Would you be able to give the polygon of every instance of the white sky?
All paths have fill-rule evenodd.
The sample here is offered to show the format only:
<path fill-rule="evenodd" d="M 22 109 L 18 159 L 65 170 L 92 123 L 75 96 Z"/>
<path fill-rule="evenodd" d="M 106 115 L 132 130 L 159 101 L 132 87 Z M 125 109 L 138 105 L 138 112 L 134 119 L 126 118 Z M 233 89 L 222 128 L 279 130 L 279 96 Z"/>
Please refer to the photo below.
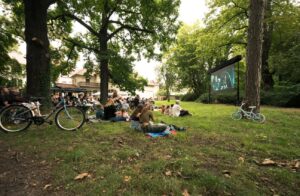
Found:
<path fill-rule="evenodd" d="M 205 3 L 205 0 L 181 0 L 181 3 L 179 11 L 179 20 L 186 24 L 192 25 L 193 24 L 199 20 L 201 21 L 204 17 L 205 15 L 208 11 L 208 9 Z M 144 59 L 143 61 L 143 59 L 140 61 L 135 63 L 135 69 L 139 74 L 140 75 L 149 80 L 156 80 L 156 78 L 155 67 L 160 64 L 160 62 L 154 61 L 152 61 L 148 62 L 148 61 Z"/>

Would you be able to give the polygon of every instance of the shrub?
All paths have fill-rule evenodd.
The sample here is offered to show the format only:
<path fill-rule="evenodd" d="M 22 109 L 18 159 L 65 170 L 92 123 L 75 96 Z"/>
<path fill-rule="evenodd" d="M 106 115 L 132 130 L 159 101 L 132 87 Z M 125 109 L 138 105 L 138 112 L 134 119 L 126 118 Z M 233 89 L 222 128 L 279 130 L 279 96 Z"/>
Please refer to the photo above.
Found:
<path fill-rule="evenodd" d="M 188 93 L 184 95 L 181 97 L 182 102 L 183 101 L 194 101 L 199 97 L 194 93 Z"/>
<path fill-rule="evenodd" d="M 273 89 L 269 91 L 261 91 L 261 104 L 266 105 L 270 105 L 284 107 L 300 107 L 300 84 L 296 84 L 298 85 L 286 86 L 274 86 L 274 89 Z M 212 93 L 211 96 L 211 102 L 213 103 L 217 103 L 232 104 L 236 103 L 236 91 L 230 91 L 226 92 Z M 208 93 L 204 93 L 196 100 L 197 102 L 208 103 Z M 243 100 L 244 96 L 244 92 L 242 90 L 240 93 L 240 100 Z"/>

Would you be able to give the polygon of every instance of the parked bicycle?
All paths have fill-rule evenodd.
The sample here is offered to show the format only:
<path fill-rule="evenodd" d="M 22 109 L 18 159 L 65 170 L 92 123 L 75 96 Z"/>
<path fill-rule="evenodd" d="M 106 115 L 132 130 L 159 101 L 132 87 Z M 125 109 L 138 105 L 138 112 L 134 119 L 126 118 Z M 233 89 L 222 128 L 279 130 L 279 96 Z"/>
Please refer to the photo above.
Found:
<path fill-rule="evenodd" d="M 243 101 L 239 109 L 231 115 L 232 119 L 237 120 L 243 119 L 242 118 L 243 116 L 254 121 L 262 123 L 265 122 L 265 116 L 263 114 L 259 113 L 256 113 L 252 111 L 257 107 L 255 106 L 249 106 L 248 108 L 252 109 L 249 111 L 244 110 L 243 107 L 245 104 Z"/>
<path fill-rule="evenodd" d="M 68 106 L 64 98 L 61 99 L 61 100 L 49 114 L 45 115 L 40 115 L 40 102 L 41 98 L 30 98 L 29 103 L 17 104 L 13 104 L 2 109 L 0 116 L 0 128 L 7 132 L 17 132 L 25 130 L 33 123 L 37 125 L 41 125 L 46 122 L 47 123 L 52 124 L 52 121 L 48 119 L 55 113 L 55 122 L 58 127 L 63 130 L 74 131 L 82 127 L 86 120 L 85 114 L 79 107 L 73 106 Z"/>

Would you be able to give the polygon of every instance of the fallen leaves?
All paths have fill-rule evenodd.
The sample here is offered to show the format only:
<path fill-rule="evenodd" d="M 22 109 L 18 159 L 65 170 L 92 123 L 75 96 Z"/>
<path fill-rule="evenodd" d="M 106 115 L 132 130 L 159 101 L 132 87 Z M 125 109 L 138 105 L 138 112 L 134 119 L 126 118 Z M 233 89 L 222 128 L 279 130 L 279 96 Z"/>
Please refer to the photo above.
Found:
<path fill-rule="evenodd" d="M 183 196 L 190 196 L 190 195 L 187 189 L 184 189 L 182 193 Z"/>
<path fill-rule="evenodd" d="M 52 186 L 51 184 L 46 184 L 43 189 L 46 190 Z"/>
<path fill-rule="evenodd" d="M 279 161 L 280 160 L 276 161 L 275 161 L 269 158 L 264 159 L 262 162 L 256 161 L 255 162 L 256 164 L 260 166 L 271 166 L 284 167 L 292 169 L 292 171 L 297 172 L 295 171 L 299 170 L 300 166 L 300 160 L 297 160 L 299 159 L 289 161 L 285 160 Z"/>
<path fill-rule="evenodd" d="M 78 175 L 73 179 L 75 180 L 82 180 L 88 177 L 89 178 L 91 178 L 91 174 L 84 172 L 86 173 L 82 173 Z"/>
<path fill-rule="evenodd" d="M 166 177 L 167 176 L 171 176 L 172 175 L 172 171 L 168 170 L 165 172 Z"/>
<path fill-rule="evenodd" d="M 123 180 L 124 182 L 128 182 L 131 181 L 132 177 L 131 179 L 131 176 L 124 176 Z"/>
<path fill-rule="evenodd" d="M 227 170 L 223 170 L 222 173 L 225 177 L 230 178 L 231 176 L 231 172 Z"/>
<path fill-rule="evenodd" d="M 245 160 L 244 157 L 239 157 L 239 159 L 238 160 L 242 163 L 244 163 Z"/>
<path fill-rule="evenodd" d="M 264 160 L 261 164 L 261 165 L 266 166 L 272 166 L 276 165 L 275 161 L 274 161 L 270 159 L 264 159 Z"/>

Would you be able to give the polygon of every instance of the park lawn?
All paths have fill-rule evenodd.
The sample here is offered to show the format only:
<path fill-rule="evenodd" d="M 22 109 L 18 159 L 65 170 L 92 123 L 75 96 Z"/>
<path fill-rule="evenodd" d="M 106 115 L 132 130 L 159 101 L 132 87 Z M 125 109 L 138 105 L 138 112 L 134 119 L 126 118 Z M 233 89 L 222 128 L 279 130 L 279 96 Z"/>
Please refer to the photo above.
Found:
<path fill-rule="evenodd" d="M 175 135 L 162 138 L 148 138 L 142 133 L 131 130 L 128 123 L 110 123 L 106 122 L 85 124 L 83 128 L 75 132 L 61 131 L 54 125 L 33 126 L 26 131 L 21 133 L 7 134 L 1 133 L 0 138 L 13 148 L 31 155 L 41 161 L 44 160 L 55 165 L 51 173 L 53 177 L 52 188 L 62 187 L 66 193 L 80 195 L 180 195 L 187 193 L 194 195 L 298 195 L 300 191 L 300 170 L 298 161 L 300 161 L 300 110 L 268 107 L 262 107 L 261 111 L 266 117 L 266 123 L 260 124 L 247 120 L 233 121 L 230 116 L 236 107 L 228 105 L 210 105 L 188 102 L 181 102 L 182 107 L 189 110 L 194 116 L 179 118 L 174 118 L 162 115 L 155 111 L 157 122 L 161 121 L 188 128 L 183 132 L 179 132 Z M 82 180 L 73 180 L 77 175 L 84 172 L 88 172 L 91 176 Z M 263 161 L 268 158 L 275 161 L 275 165 L 262 165 Z M 168 102 L 157 102 L 158 106 Z"/>

